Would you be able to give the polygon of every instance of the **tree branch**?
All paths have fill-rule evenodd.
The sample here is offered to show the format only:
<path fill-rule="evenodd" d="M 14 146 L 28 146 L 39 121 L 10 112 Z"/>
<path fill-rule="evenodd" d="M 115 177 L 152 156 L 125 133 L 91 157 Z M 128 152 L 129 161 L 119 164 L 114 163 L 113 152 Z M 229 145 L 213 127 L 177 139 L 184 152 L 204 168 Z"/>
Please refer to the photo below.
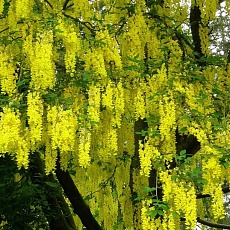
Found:
<path fill-rule="evenodd" d="M 43 7 L 43 3 L 39 0 L 34 0 L 36 4 L 40 11 L 41 10 L 42 12 Z"/>
<path fill-rule="evenodd" d="M 81 195 L 70 175 L 68 171 L 63 171 L 60 167 L 60 157 L 59 155 L 57 162 L 57 164 L 56 175 L 65 193 L 72 205 L 75 213 L 78 215 L 81 220 L 83 225 L 88 229 L 86 230 L 100 230 L 102 229 L 98 223 L 94 218 L 92 214 L 88 205 L 86 204 Z"/>
<path fill-rule="evenodd" d="M 92 25 L 88 22 L 84 22 L 80 20 L 77 18 L 72 17 L 72 16 L 65 13 L 62 14 L 68 18 L 72 19 L 74 21 L 83 25 L 94 35 L 95 35 L 95 32 Z"/>
<path fill-rule="evenodd" d="M 68 4 L 70 0 L 66 0 L 63 5 L 63 6 L 62 10 L 66 10 Z"/>
<path fill-rule="evenodd" d="M 47 210 L 47 206 L 42 206 L 42 209 L 46 217 L 49 224 L 50 229 L 53 230 L 62 230 L 64 229 L 69 230 L 73 230 L 77 228 L 72 227 L 67 223 L 67 219 L 65 217 L 58 201 L 57 196 L 52 193 L 54 192 L 47 190 L 44 195 L 49 207 Z M 44 186 L 46 181 L 47 182 L 51 182 L 55 179 L 51 176 L 49 177 L 44 175 L 44 167 L 41 158 L 40 159 L 39 153 L 35 152 L 32 156 L 32 158 L 30 161 L 30 171 L 32 174 L 32 178 L 31 178 L 34 184 L 36 184 L 40 186 Z"/>
<path fill-rule="evenodd" d="M 217 228 L 226 229 L 230 229 L 230 225 L 221 224 L 213 223 L 210 222 L 202 219 L 199 217 L 197 217 L 197 222 L 210 227 Z"/>
<path fill-rule="evenodd" d="M 44 2 L 45 2 L 49 5 L 52 10 L 53 8 L 52 4 L 47 0 L 44 0 Z"/>
<path fill-rule="evenodd" d="M 210 197 L 210 194 L 204 194 L 198 193 L 200 194 L 196 194 L 196 199 L 207 198 L 205 197 Z M 222 190 L 224 194 L 227 193 L 229 193 L 230 191 L 230 189 L 227 185 L 226 187 L 222 187 Z"/>

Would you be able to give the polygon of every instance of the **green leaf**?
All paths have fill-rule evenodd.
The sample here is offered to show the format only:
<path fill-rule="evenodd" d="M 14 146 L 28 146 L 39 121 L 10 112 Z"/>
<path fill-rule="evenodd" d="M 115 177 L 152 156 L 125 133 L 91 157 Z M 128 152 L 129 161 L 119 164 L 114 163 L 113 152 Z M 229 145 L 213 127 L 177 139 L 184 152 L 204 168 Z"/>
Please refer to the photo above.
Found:
<path fill-rule="evenodd" d="M 146 136 L 147 135 L 148 131 L 142 130 L 140 131 L 142 132 L 134 132 L 137 134 L 141 134 L 139 135 Z"/>
<path fill-rule="evenodd" d="M 58 185 L 58 183 L 54 182 L 45 182 L 48 186 L 53 187 L 57 187 Z"/>
<path fill-rule="evenodd" d="M 137 194 L 139 195 L 133 200 L 137 201 L 141 201 L 143 197 L 141 194 Z"/>
<path fill-rule="evenodd" d="M 150 188 L 152 187 L 143 186 L 143 190 L 141 190 L 145 193 L 148 193 L 156 190 L 156 188 L 154 187 Z"/>
<path fill-rule="evenodd" d="M 158 213 L 158 210 L 150 210 L 152 211 L 148 211 L 147 214 L 148 214 L 153 218 L 155 218 Z"/>
<path fill-rule="evenodd" d="M 173 212 L 172 215 L 174 218 L 181 216 L 176 212 Z"/>
<path fill-rule="evenodd" d="M 163 216 L 164 214 L 164 212 L 163 211 L 158 209 L 159 210 L 156 210 L 159 215 Z"/>
<path fill-rule="evenodd" d="M 74 176 L 76 175 L 76 171 L 74 170 L 70 170 L 68 171 L 69 173 L 70 174 Z"/>

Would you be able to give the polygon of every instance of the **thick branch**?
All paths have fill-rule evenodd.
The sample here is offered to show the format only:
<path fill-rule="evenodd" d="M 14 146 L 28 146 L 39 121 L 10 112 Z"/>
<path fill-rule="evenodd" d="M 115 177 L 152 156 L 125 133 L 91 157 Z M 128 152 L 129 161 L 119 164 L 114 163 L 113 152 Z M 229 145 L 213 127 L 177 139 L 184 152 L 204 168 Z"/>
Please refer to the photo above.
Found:
<path fill-rule="evenodd" d="M 69 207 L 66 201 L 62 195 L 58 196 L 57 197 L 57 198 L 60 204 L 62 211 L 64 212 L 66 221 L 71 228 L 73 229 L 77 229 L 74 221 L 73 216 L 70 211 Z"/>
<path fill-rule="evenodd" d="M 190 11 L 190 23 L 192 35 L 193 40 L 194 44 L 195 57 L 198 59 L 204 56 L 204 54 L 202 52 L 201 43 L 201 39 L 199 33 L 199 29 L 201 22 L 201 12 L 199 6 L 195 5 L 192 5 Z"/>
<path fill-rule="evenodd" d="M 197 222 L 210 227 L 217 228 L 226 229 L 230 229 L 230 225 L 220 224 L 208 222 L 208 221 L 201 219 L 198 217 L 197 220 Z"/>
<path fill-rule="evenodd" d="M 56 175 L 65 193 L 72 205 L 75 213 L 78 215 L 81 220 L 83 225 L 88 229 L 86 230 L 100 230 L 102 229 L 93 216 L 88 205 L 86 204 L 76 186 L 70 175 L 67 171 L 63 171 L 60 167 L 60 163 L 58 158 L 57 165 Z"/>
<path fill-rule="evenodd" d="M 69 226 L 63 214 L 63 210 L 61 208 L 57 199 L 56 195 L 55 195 L 49 191 L 48 190 L 45 194 L 46 200 L 50 209 L 47 209 L 47 206 L 42 207 L 44 213 L 49 223 L 49 226 L 51 230 L 61 230 L 65 229 L 68 230 L 72 230 L 76 229 Z M 30 170 L 32 174 L 32 178 L 33 183 L 39 185 L 43 187 L 45 184 L 45 182 L 50 181 L 49 177 L 45 176 L 44 171 L 43 165 L 40 157 L 38 153 L 36 151 L 32 156 L 32 158 L 30 162 Z"/>
<path fill-rule="evenodd" d="M 201 194 L 196 194 L 196 199 L 207 198 L 205 197 L 210 197 L 210 194 L 203 194 L 199 193 Z M 222 188 L 222 191 L 225 195 L 225 193 L 229 193 L 230 192 L 230 188 L 227 186 Z"/>

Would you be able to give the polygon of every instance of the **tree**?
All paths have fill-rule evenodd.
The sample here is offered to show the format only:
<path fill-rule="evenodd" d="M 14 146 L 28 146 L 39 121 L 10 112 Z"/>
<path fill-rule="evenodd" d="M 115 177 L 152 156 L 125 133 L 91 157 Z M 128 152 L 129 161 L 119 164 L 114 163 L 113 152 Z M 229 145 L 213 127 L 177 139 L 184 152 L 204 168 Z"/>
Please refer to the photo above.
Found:
<path fill-rule="evenodd" d="M 229 192 L 230 127 L 229 106 L 230 93 L 229 66 L 229 58 L 225 56 L 217 56 L 210 52 L 212 33 L 221 29 L 212 29 L 217 23 L 217 11 L 222 1 L 214 0 L 210 1 L 150 0 L 129 1 L 125 0 L 81 0 L 17 0 L 13 1 L 1 0 L 0 5 L 0 80 L 1 86 L 0 157 L 1 182 L 0 186 L 1 202 L 0 214 L 1 224 L 4 229 L 81 229 L 83 224 L 88 230 L 107 229 L 179 229 L 181 221 L 185 223 L 186 229 L 194 229 L 197 222 L 212 227 L 230 229 L 230 225 L 218 224 L 219 220 L 225 217 L 223 194 Z M 229 1 L 221 9 L 229 13 Z"/>

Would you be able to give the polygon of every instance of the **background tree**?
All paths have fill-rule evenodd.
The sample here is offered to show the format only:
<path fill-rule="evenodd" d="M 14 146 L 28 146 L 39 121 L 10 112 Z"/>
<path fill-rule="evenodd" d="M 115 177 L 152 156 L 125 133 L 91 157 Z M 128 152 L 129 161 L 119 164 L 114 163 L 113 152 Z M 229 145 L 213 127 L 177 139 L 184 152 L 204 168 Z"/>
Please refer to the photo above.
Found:
<path fill-rule="evenodd" d="M 0 0 L 0 73 L 1 93 L 0 100 L 1 114 L 0 125 L 1 179 L 0 190 L 2 206 L 0 210 L 1 225 L 5 229 L 81 229 L 83 224 L 88 230 L 107 229 L 179 229 L 182 222 L 186 229 L 194 229 L 197 222 L 212 227 L 230 229 L 229 225 L 217 224 L 225 215 L 223 194 L 229 192 L 229 134 L 229 58 L 217 49 L 214 56 L 210 49 L 216 46 L 212 39 L 225 33 L 226 20 L 222 20 L 223 26 L 218 25 L 219 17 L 216 13 L 220 6 L 219 1 L 145 0 L 132 1 L 124 0 L 81 0 L 18 0 L 12 1 Z M 221 10 L 228 15 L 230 2 L 222 2 Z"/>

